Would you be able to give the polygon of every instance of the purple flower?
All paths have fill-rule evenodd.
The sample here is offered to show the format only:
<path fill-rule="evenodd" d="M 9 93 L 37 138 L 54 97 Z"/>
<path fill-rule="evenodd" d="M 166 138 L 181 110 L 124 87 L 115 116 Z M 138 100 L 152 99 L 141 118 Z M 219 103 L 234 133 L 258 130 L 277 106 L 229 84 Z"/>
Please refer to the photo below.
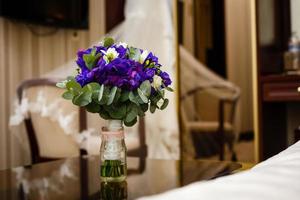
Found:
<path fill-rule="evenodd" d="M 90 73 L 86 71 L 87 72 L 84 72 L 80 74 L 78 74 L 75 78 L 76 80 L 82 87 L 87 84 L 91 82 L 93 82 L 94 77 Z"/>
<path fill-rule="evenodd" d="M 150 52 L 145 60 L 148 60 L 148 62 L 156 64 L 154 68 L 145 65 L 146 62 L 142 63 L 136 61 L 132 59 L 128 53 L 129 49 L 121 45 L 113 45 L 109 48 L 115 48 L 118 54 L 114 59 L 108 61 L 104 60 L 102 51 L 107 51 L 107 47 L 101 46 L 95 46 L 91 48 L 84 50 L 79 50 L 77 54 L 78 56 L 76 63 L 81 69 L 79 74 L 75 77 L 77 82 L 82 86 L 83 86 L 91 82 L 96 82 L 110 86 L 116 86 L 121 89 L 130 90 L 136 90 L 146 79 L 153 83 L 153 77 L 158 74 L 162 79 L 165 86 L 171 85 L 171 81 L 168 74 L 166 72 L 162 72 L 158 73 L 158 69 L 157 67 L 161 66 L 158 62 L 158 58 L 154 54 Z M 100 52 L 100 56 L 97 61 L 91 69 L 88 68 L 83 58 L 85 54 L 90 54 L 94 48 L 96 50 L 96 54 Z M 141 53 L 144 52 L 140 48 Z"/>
<path fill-rule="evenodd" d="M 158 62 L 158 58 L 151 52 L 150 52 L 145 60 L 150 60 L 148 61 L 153 62 L 156 64 L 154 65 L 159 65 Z"/>
<path fill-rule="evenodd" d="M 170 85 L 172 82 L 170 78 L 168 73 L 164 72 L 162 72 L 158 75 L 162 78 L 164 84 L 166 87 Z"/>
<path fill-rule="evenodd" d="M 80 67 L 82 71 L 87 71 L 88 69 L 86 65 L 84 60 L 83 59 L 83 55 L 88 54 L 91 52 L 91 49 L 86 49 L 88 50 L 79 50 L 77 53 L 78 58 L 77 58 L 76 62 L 79 67 Z"/>
<path fill-rule="evenodd" d="M 146 76 L 148 80 L 151 80 L 155 74 L 156 73 L 156 69 L 154 68 L 147 68 L 145 71 Z"/>
<path fill-rule="evenodd" d="M 119 54 L 119 56 L 117 57 L 121 58 L 125 58 L 127 50 L 128 49 L 124 48 L 121 44 L 120 46 L 116 47 L 118 46 L 113 46 Z"/>
<path fill-rule="evenodd" d="M 102 46 L 95 46 L 92 48 L 96 48 L 96 53 L 101 53 L 101 50 L 105 51 L 108 49 L 106 47 Z"/>

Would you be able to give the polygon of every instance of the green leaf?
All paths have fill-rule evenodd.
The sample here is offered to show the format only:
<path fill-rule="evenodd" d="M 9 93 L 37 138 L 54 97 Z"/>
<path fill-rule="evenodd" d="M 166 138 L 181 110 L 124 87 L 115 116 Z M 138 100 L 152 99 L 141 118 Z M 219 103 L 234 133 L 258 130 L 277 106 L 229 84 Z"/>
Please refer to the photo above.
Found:
<path fill-rule="evenodd" d="M 72 93 L 73 92 L 67 91 L 65 91 L 62 95 L 63 98 L 67 100 L 72 100 L 74 96 Z"/>
<path fill-rule="evenodd" d="M 130 47 L 129 52 L 129 58 L 137 62 L 139 62 L 139 59 L 141 54 L 140 49 L 132 47 Z"/>
<path fill-rule="evenodd" d="M 128 127 L 130 127 L 134 125 L 134 123 L 135 125 L 137 121 L 137 117 L 135 118 L 133 118 L 135 119 L 129 122 L 125 121 L 124 120 L 124 124 Z"/>
<path fill-rule="evenodd" d="M 78 84 L 75 80 L 71 80 L 66 83 L 66 87 L 69 91 L 73 93 L 74 97 L 75 96 L 79 95 L 82 89 L 79 83 Z"/>
<path fill-rule="evenodd" d="M 139 106 L 140 104 L 144 104 L 145 103 L 141 98 L 137 91 L 137 90 L 135 91 L 131 91 L 129 94 L 129 100 Z M 148 104 L 148 101 L 147 102 Z"/>
<path fill-rule="evenodd" d="M 139 105 L 139 103 L 137 99 L 136 98 L 135 94 L 131 91 L 130 90 L 129 96 L 129 100 L 134 103 L 138 105 Z"/>
<path fill-rule="evenodd" d="M 99 103 L 100 105 L 104 105 L 107 104 L 108 101 L 110 96 L 110 91 L 109 87 L 108 87 L 104 85 L 104 89 L 102 98 L 100 102 Z"/>
<path fill-rule="evenodd" d="M 117 87 L 115 85 L 110 92 L 109 97 L 107 104 L 108 105 L 112 104 L 113 101 L 115 97 L 117 91 Z"/>
<path fill-rule="evenodd" d="M 171 87 L 165 87 L 165 89 L 171 92 L 175 92 L 174 91 Z"/>
<path fill-rule="evenodd" d="M 87 85 L 89 90 L 92 91 L 92 92 L 100 89 L 100 84 L 96 82 L 92 82 L 88 84 Z"/>
<path fill-rule="evenodd" d="M 91 92 L 87 90 L 81 93 L 77 96 L 74 98 L 73 99 L 73 103 L 78 106 L 85 106 L 92 102 L 92 92 Z"/>
<path fill-rule="evenodd" d="M 98 60 L 101 56 L 101 53 L 97 53 L 94 57 L 94 64 L 95 66 L 95 62 L 96 64 Z"/>
<path fill-rule="evenodd" d="M 147 112 L 149 106 L 147 102 L 146 104 L 141 104 L 140 106 L 143 112 Z"/>
<path fill-rule="evenodd" d="M 113 45 L 114 43 L 114 39 L 110 37 L 106 37 L 105 39 L 104 37 L 104 45 L 105 47 L 109 47 Z"/>
<path fill-rule="evenodd" d="M 66 83 L 69 81 L 65 80 L 57 83 L 56 82 L 56 86 L 63 89 L 66 89 Z"/>
<path fill-rule="evenodd" d="M 77 80 L 69 80 L 66 84 L 66 88 L 69 90 L 73 88 L 73 89 L 80 90 L 81 89 L 81 85 L 77 82 L 75 81 Z"/>
<path fill-rule="evenodd" d="M 161 107 L 160 108 L 161 110 L 165 109 L 168 105 L 169 104 L 169 100 L 168 99 L 164 99 L 164 101 Z"/>
<path fill-rule="evenodd" d="M 121 92 L 120 101 L 123 102 L 124 102 L 128 100 L 129 98 L 129 91 L 123 91 Z"/>
<path fill-rule="evenodd" d="M 152 96 L 150 98 L 151 102 L 156 105 L 159 100 L 161 99 L 161 97 L 158 93 L 158 95 Z"/>
<path fill-rule="evenodd" d="M 164 99 L 165 93 L 165 91 L 163 90 L 158 90 L 158 95 L 159 93 L 160 97 Z"/>
<path fill-rule="evenodd" d="M 136 98 L 136 101 L 139 103 L 136 105 L 140 106 L 138 105 L 143 104 L 146 103 L 142 100 L 137 91 L 134 91 L 134 94 Z M 148 102 L 147 101 L 147 103 L 148 103 Z"/>
<path fill-rule="evenodd" d="M 127 108 L 127 112 L 126 117 L 124 121 L 126 122 L 130 122 L 136 118 L 138 114 L 138 110 L 137 105 L 133 104 L 135 103 L 130 103 L 128 107 Z"/>
<path fill-rule="evenodd" d="M 92 92 L 92 99 L 97 102 L 98 100 L 98 98 L 100 87 L 99 83 L 93 82 L 90 83 L 86 85 L 88 90 Z"/>
<path fill-rule="evenodd" d="M 67 81 L 72 81 L 72 80 L 76 82 L 76 80 L 74 76 L 68 76 L 67 79 Z"/>
<path fill-rule="evenodd" d="M 84 61 L 86 66 L 90 69 L 92 69 L 92 63 L 93 65 L 92 60 L 92 59 L 91 55 L 87 54 L 85 54 L 83 55 L 83 59 Z"/>
<path fill-rule="evenodd" d="M 85 107 L 88 112 L 95 113 L 99 113 L 101 108 L 102 107 L 98 104 L 94 102 L 92 102 L 86 106 Z"/>
<path fill-rule="evenodd" d="M 151 93 L 151 84 L 149 80 L 144 81 L 140 86 L 139 89 L 143 92 L 144 96 L 149 97 Z"/>
<path fill-rule="evenodd" d="M 139 97 L 142 99 L 143 103 L 148 103 L 148 99 L 144 92 L 139 88 L 137 89 Z"/>
<path fill-rule="evenodd" d="M 93 48 L 91 52 L 89 54 L 85 54 L 83 55 L 83 59 L 86 65 L 89 69 L 92 69 L 95 65 L 96 63 L 99 59 L 101 55 L 102 54 L 98 53 L 96 55 L 96 48 Z"/>
<path fill-rule="evenodd" d="M 149 95 L 150 97 L 151 91 L 151 84 L 149 80 L 147 80 L 143 82 L 137 90 L 139 96 L 143 102 L 144 103 L 148 103 L 149 100 L 148 99 Z"/>
<path fill-rule="evenodd" d="M 150 106 L 150 112 L 153 113 L 154 113 L 156 109 L 156 105 L 155 105 L 151 103 Z"/>
<path fill-rule="evenodd" d="M 122 89 L 118 88 L 117 89 L 114 99 L 113 103 L 117 103 L 121 95 L 121 90 Z"/>
<path fill-rule="evenodd" d="M 126 105 L 127 104 L 123 104 L 119 106 L 112 106 L 106 107 L 107 110 L 112 119 L 123 119 L 126 115 L 126 110 L 127 112 Z"/>
<path fill-rule="evenodd" d="M 141 107 L 142 106 L 137 106 L 138 112 L 138 116 L 143 117 L 145 116 L 145 114 Z"/>
<path fill-rule="evenodd" d="M 111 118 L 107 111 L 103 109 L 100 109 L 99 115 L 101 115 L 99 116 L 106 120 L 112 119 Z"/>
<path fill-rule="evenodd" d="M 90 54 L 90 55 L 95 56 L 96 54 L 96 48 L 93 48 Z"/>
<path fill-rule="evenodd" d="M 102 83 L 99 90 L 98 101 L 100 102 L 102 99 L 104 91 L 104 86 Z"/>

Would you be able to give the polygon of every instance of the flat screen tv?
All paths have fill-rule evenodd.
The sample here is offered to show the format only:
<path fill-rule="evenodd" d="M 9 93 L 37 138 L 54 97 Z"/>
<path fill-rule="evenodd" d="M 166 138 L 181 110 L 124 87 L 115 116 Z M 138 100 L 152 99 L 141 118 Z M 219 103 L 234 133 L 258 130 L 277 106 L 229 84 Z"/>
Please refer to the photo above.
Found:
<path fill-rule="evenodd" d="M 60 27 L 80 29 L 88 29 L 88 0 L 0 0 L 0 16 L 7 18 L 34 24 L 45 25 Z"/>

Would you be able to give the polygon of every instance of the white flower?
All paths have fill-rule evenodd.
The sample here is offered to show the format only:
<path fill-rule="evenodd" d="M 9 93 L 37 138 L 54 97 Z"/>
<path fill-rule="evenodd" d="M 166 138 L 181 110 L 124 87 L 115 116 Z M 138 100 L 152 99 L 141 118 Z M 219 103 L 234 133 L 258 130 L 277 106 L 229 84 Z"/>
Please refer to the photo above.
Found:
<path fill-rule="evenodd" d="M 154 75 L 152 85 L 157 91 L 161 86 L 162 84 L 162 78 L 160 76 L 156 75 Z"/>
<path fill-rule="evenodd" d="M 65 80 L 60 82 L 59 82 L 55 85 L 60 88 L 66 89 L 66 85 L 69 81 L 70 80 Z M 76 76 L 76 74 L 73 75 Z"/>
<path fill-rule="evenodd" d="M 140 55 L 139 60 L 140 63 L 143 64 L 145 60 L 148 56 L 149 54 L 147 50 L 144 50 L 142 54 Z"/>
<path fill-rule="evenodd" d="M 114 49 L 116 48 L 109 48 L 106 52 L 103 50 L 100 51 L 104 54 L 103 58 L 106 62 L 107 63 L 108 63 L 118 57 L 119 53 Z"/>
<path fill-rule="evenodd" d="M 116 45 L 119 47 L 120 46 L 124 46 L 122 47 L 127 48 L 128 45 L 126 44 L 128 43 L 120 42 Z"/>

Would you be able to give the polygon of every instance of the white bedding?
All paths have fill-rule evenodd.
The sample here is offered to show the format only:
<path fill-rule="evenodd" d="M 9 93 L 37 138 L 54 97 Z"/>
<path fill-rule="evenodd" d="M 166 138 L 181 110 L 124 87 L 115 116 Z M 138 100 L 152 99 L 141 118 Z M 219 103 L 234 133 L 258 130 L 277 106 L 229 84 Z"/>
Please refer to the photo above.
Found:
<path fill-rule="evenodd" d="M 300 200 L 300 140 L 298 142 L 282 152 L 267 160 L 257 165 L 250 170 L 232 175 L 213 180 L 194 183 L 190 185 L 161 194 L 150 197 L 139 198 L 141 200 L 184 200 L 182 199 L 193 200 L 199 199 L 208 200 L 269 200 Z"/>

